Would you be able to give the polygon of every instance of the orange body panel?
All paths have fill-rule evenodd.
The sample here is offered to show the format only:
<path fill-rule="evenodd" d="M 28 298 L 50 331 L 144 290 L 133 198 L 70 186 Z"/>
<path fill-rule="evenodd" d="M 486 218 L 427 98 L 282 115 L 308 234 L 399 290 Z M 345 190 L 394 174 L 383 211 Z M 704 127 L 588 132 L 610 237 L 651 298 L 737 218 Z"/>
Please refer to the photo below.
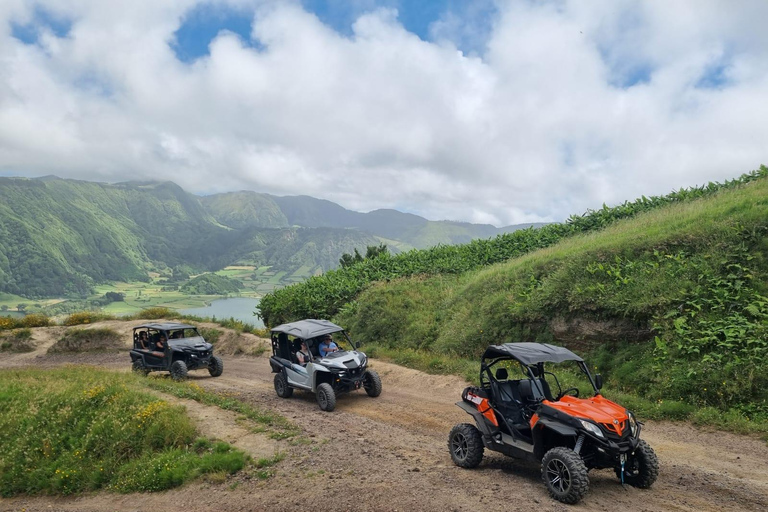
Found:
<path fill-rule="evenodd" d="M 494 426 L 499 427 L 498 421 L 488 399 L 479 396 L 473 393 L 467 393 L 467 398 L 470 402 L 474 403 L 480 413 L 482 413 L 484 417 L 490 421 Z"/>
<path fill-rule="evenodd" d="M 537 422 L 538 422 L 539 418 L 538 414 L 533 414 L 530 421 L 530 427 L 533 428 Z"/>
<path fill-rule="evenodd" d="M 478 405 L 478 409 L 494 426 L 498 427 L 498 421 L 492 408 L 488 400 L 483 397 L 481 404 Z"/>
<path fill-rule="evenodd" d="M 593 397 L 581 399 L 570 396 L 564 396 L 561 400 L 552 402 L 545 400 L 544 403 L 569 415 L 578 418 L 589 419 L 600 424 L 609 430 L 621 436 L 623 432 L 628 426 L 628 416 L 625 408 L 605 398 L 601 394 Z"/>

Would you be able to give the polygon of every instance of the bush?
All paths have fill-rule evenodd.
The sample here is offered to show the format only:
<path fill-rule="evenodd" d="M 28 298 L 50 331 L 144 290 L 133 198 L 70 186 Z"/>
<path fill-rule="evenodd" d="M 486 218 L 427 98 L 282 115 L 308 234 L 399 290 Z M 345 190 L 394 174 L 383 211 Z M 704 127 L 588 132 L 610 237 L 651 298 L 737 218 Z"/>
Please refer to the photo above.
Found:
<path fill-rule="evenodd" d="M 51 320 L 45 315 L 36 313 L 34 314 L 27 315 L 20 319 L 21 326 L 26 327 L 45 327 L 51 325 Z"/>
<path fill-rule="evenodd" d="M 153 319 L 178 319 L 182 317 L 182 315 L 176 311 L 165 307 L 151 307 L 142 310 L 132 315 L 123 317 L 126 320 Z"/>
<path fill-rule="evenodd" d="M 94 323 L 99 321 L 108 320 L 114 320 L 115 316 L 102 313 L 90 311 L 80 311 L 82 312 L 77 312 L 70 315 L 63 321 L 63 325 L 67 326 L 71 326 Z"/>
<path fill-rule="evenodd" d="M 214 344 L 218 341 L 222 334 L 222 331 L 218 330 L 219 329 L 207 328 L 202 327 L 198 329 L 199 332 L 208 343 Z"/>

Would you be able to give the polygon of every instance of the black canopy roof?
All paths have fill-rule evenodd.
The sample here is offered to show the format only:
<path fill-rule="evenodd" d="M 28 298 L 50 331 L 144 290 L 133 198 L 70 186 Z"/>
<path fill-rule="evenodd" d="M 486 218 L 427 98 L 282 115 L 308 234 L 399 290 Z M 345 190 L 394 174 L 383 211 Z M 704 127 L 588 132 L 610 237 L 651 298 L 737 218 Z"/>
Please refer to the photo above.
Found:
<path fill-rule="evenodd" d="M 149 323 L 140 325 L 133 327 L 134 330 L 142 328 L 147 328 L 159 330 L 172 330 L 188 328 L 196 328 L 195 326 L 187 324 L 180 323 L 166 322 L 161 322 L 159 323 Z"/>
<path fill-rule="evenodd" d="M 567 361 L 583 361 L 583 359 L 569 350 L 562 347 L 549 344 L 531 343 L 506 343 L 501 345 L 492 345 L 488 347 L 483 355 L 483 359 L 493 359 L 503 357 L 510 357 L 520 362 L 525 365 L 529 365 L 541 362 L 553 362 L 557 363 Z"/>
<path fill-rule="evenodd" d="M 276 327 L 272 328 L 272 332 L 282 332 L 303 339 L 307 339 L 327 334 L 343 331 L 343 328 L 327 320 L 311 319 L 306 319 L 300 321 L 283 324 Z"/>

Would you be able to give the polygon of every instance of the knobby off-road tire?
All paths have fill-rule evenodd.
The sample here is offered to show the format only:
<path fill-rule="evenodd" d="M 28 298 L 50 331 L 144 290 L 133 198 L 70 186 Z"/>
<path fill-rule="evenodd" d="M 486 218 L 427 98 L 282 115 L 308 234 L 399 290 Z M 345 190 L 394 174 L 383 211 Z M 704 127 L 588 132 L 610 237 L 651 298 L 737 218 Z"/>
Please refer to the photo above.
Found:
<path fill-rule="evenodd" d="M 223 374 L 223 362 L 221 358 L 217 356 L 212 356 L 211 360 L 210 360 L 208 368 L 209 372 L 212 377 L 217 377 Z"/>
<path fill-rule="evenodd" d="M 638 445 L 633 455 L 631 455 L 624 468 L 624 483 L 638 488 L 645 489 L 650 488 L 657 479 L 659 470 L 659 465 L 657 457 L 654 451 L 644 440 L 640 440 Z M 617 476 L 621 481 L 621 466 L 614 469 Z"/>
<path fill-rule="evenodd" d="M 143 376 L 147 376 L 151 371 L 146 367 L 144 363 L 141 359 L 138 359 L 133 362 L 132 367 L 132 371 L 137 374 Z"/>
<path fill-rule="evenodd" d="M 381 394 L 382 390 L 382 385 L 381 378 L 375 370 L 367 370 L 364 376 L 363 381 L 363 385 L 366 392 L 370 397 L 377 397 Z"/>
<path fill-rule="evenodd" d="M 279 397 L 284 398 L 288 398 L 292 396 L 293 390 L 288 383 L 285 373 L 281 371 L 281 372 L 276 374 L 274 378 L 274 387 L 276 392 Z"/>
<path fill-rule="evenodd" d="M 542 460 L 542 478 L 551 496 L 555 499 L 564 503 L 571 504 L 577 503 L 588 492 L 589 481 L 586 467 L 581 457 L 572 450 L 564 447 L 557 447 L 548 451 Z"/>
<path fill-rule="evenodd" d="M 481 435 L 479 431 L 474 425 L 466 423 L 455 425 L 450 432 L 448 440 L 448 445 L 452 460 L 457 466 L 465 468 L 473 468 L 478 466 L 483 458 L 484 448 Z"/>
<path fill-rule="evenodd" d="M 317 400 L 321 410 L 328 412 L 330 412 L 334 410 L 336 403 L 336 396 L 334 391 L 331 385 L 327 383 L 321 383 L 317 388 Z"/>
<path fill-rule="evenodd" d="M 188 370 L 187 366 L 185 362 L 180 360 L 176 360 L 178 361 L 173 362 L 170 368 L 170 374 L 173 380 L 177 381 L 181 381 L 186 379 L 188 374 Z"/>

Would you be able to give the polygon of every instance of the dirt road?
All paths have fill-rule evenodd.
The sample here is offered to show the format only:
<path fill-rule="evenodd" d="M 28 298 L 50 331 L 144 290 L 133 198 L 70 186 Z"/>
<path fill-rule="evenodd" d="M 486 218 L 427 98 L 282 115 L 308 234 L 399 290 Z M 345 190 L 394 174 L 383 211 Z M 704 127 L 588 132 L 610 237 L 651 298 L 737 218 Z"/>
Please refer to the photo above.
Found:
<path fill-rule="evenodd" d="M 763 440 L 699 429 L 686 424 L 647 422 L 643 434 L 659 455 L 661 469 L 658 481 L 650 491 L 621 486 L 611 470 L 591 471 L 589 493 L 579 505 L 569 507 L 549 498 L 540 479 L 540 468 L 533 464 L 521 463 L 487 451 L 479 468 L 467 471 L 453 466 L 446 447 L 447 433 L 454 424 L 472 419 L 454 405 L 466 383 L 456 377 L 434 376 L 377 361 L 372 364 L 382 376 L 384 390 L 380 398 L 372 399 L 363 392 L 341 396 L 333 413 L 320 412 L 312 395 L 297 392 L 291 399 L 280 399 L 275 394 L 266 357 L 226 356 L 224 376 L 214 379 L 201 372 L 192 373 L 195 383 L 212 390 L 230 393 L 251 404 L 277 411 L 302 427 L 304 443 L 280 441 L 278 448 L 287 455 L 276 467 L 275 476 L 265 480 L 236 477 L 222 484 L 197 483 L 164 493 L 127 495 L 103 493 L 75 498 L 34 497 L 0 501 L 0 510 L 120 510 L 248 511 L 253 510 L 505 510 L 633 510 L 637 511 L 768 510 L 768 448 Z M 5 357 L 0 367 L 58 365 L 77 359 L 70 356 L 49 356 L 40 351 L 34 354 Z M 128 354 L 99 354 L 99 364 L 118 369 L 127 369 Z"/>

